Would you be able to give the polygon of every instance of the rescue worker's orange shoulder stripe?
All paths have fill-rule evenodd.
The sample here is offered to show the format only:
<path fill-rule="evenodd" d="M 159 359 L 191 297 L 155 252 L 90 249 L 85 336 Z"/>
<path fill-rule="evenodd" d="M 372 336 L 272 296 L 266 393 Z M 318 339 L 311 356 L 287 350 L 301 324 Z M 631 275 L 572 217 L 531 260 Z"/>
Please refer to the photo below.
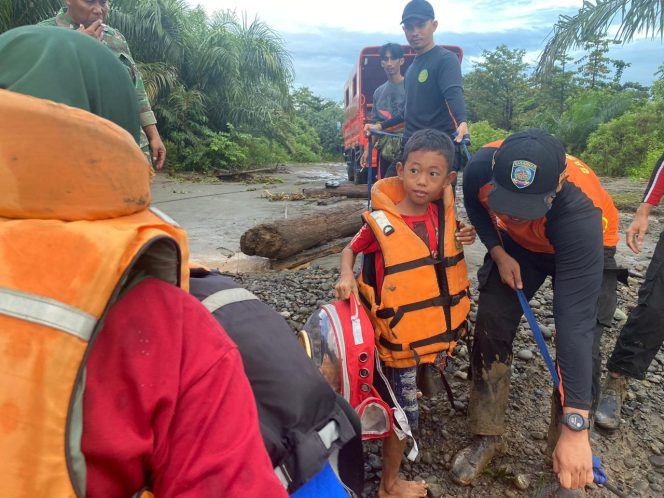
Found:
<path fill-rule="evenodd" d="M 602 211 L 603 237 L 603 246 L 612 247 L 618 244 L 619 238 L 618 230 L 619 226 L 618 210 L 615 206 L 611 197 L 602 186 L 600 180 L 591 168 L 581 160 L 571 155 L 567 155 L 566 180 L 575 185 L 590 199 L 594 206 Z"/>

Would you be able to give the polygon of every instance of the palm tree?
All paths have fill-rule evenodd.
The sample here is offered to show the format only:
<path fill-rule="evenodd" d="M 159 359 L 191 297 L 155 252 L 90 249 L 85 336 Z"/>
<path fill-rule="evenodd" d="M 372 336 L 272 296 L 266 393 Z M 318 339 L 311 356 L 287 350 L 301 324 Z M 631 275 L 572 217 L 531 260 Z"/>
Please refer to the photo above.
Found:
<path fill-rule="evenodd" d="M 0 33 L 19 26 L 33 24 L 48 18 L 54 16 L 62 5 L 61 0 L 0 0 Z"/>
<path fill-rule="evenodd" d="M 590 38 L 595 35 L 604 35 L 610 26 L 619 21 L 618 31 L 615 36 L 615 41 L 625 43 L 631 41 L 635 35 L 642 33 L 649 37 L 664 37 L 664 0 L 595 0 L 595 2 L 585 0 L 583 6 L 575 16 L 560 16 L 544 49 L 536 71 L 541 74 L 550 71 L 556 59 L 565 54 L 568 50 L 580 47 Z"/>

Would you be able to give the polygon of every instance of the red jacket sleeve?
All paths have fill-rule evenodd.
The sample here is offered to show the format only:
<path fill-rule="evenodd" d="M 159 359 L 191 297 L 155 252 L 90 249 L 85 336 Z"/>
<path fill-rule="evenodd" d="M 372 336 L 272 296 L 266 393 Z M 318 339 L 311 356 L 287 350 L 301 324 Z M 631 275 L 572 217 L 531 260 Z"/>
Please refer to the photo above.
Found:
<path fill-rule="evenodd" d="M 214 319 L 198 301 L 175 287 L 149 278 L 134 287 L 112 308 L 92 350 L 88 363 L 84 400 L 82 449 L 86 459 L 88 496 L 109 498 L 130 496 L 147 484 L 161 497 L 207 497 L 288 496 L 274 474 L 259 431 L 255 402 L 236 347 Z"/>
<path fill-rule="evenodd" d="M 650 204 L 654 206 L 658 206 L 664 193 L 664 153 L 656 164 L 646 189 L 643 200 L 642 202 Z"/>

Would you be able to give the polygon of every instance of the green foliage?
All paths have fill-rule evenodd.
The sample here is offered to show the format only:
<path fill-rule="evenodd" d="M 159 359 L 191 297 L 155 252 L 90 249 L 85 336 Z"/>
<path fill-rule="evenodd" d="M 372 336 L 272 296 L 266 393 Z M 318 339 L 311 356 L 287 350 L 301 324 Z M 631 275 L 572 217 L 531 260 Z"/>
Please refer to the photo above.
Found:
<path fill-rule="evenodd" d="M 472 140 L 472 144 L 469 149 L 472 154 L 488 143 L 505 138 L 510 134 L 505 129 L 493 128 L 486 120 L 474 123 L 470 123 L 469 127 Z"/>
<path fill-rule="evenodd" d="M 62 4 L 60 0 L 0 0 L 0 33 L 16 27 L 24 25 L 35 24 L 45 19 L 55 16 Z"/>
<path fill-rule="evenodd" d="M 647 177 L 652 169 L 656 160 L 664 148 L 664 100 L 655 96 L 652 100 L 602 125 L 589 137 L 587 150 L 583 157 L 593 169 L 599 173 L 614 176 L 628 176 Z"/>
<path fill-rule="evenodd" d="M 519 49 L 511 50 L 506 45 L 501 45 L 491 52 L 486 50 L 482 52 L 483 61 L 474 64 L 474 69 L 464 79 L 465 95 L 468 108 L 469 119 L 473 121 L 486 120 L 493 126 L 508 130 L 512 129 L 515 116 L 522 108 L 528 89 L 525 73 L 528 66 L 522 61 L 526 51 Z"/>
<path fill-rule="evenodd" d="M 609 89 L 587 90 L 571 98 L 568 102 L 568 109 L 555 122 L 553 132 L 566 146 L 570 153 L 578 155 L 585 149 L 588 138 L 599 126 L 623 114 L 641 100 L 642 96 L 637 92 L 627 91 L 619 92 Z"/>
<path fill-rule="evenodd" d="M 297 114 L 305 120 L 307 124 L 315 130 L 319 138 L 323 154 L 327 156 L 338 157 L 341 155 L 343 147 L 343 137 L 341 129 L 337 124 L 342 122 L 344 118 L 344 113 L 342 107 L 337 103 L 327 99 L 314 95 L 312 91 L 306 87 L 302 87 L 292 92 L 293 104 Z"/>

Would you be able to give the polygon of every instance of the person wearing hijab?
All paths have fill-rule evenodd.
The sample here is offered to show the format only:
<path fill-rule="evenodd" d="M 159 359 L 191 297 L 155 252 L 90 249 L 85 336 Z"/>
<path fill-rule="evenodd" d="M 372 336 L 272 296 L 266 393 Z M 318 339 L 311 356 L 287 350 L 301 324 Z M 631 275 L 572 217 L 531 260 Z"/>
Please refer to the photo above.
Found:
<path fill-rule="evenodd" d="M 40 25 L 63 27 L 79 31 L 97 40 L 109 48 L 125 66 L 132 80 L 135 90 L 135 96 L 138 106 L 138 113 L 142 130 L 140 145 L 158 171 L 162 168 L 166 158 L 166 150 L 156 125 L 157 122 L 148 99 L 141 74 L 132 56 L 128 45 L 124 37 L 119 31 L 104 24 L 109 8 L 107 0 L 65 0 L 66 7 L 61 8 L 55 17 L 42 21 Z"/>
<path fill-rule="evenodd" d="M 136 146 L 140 130 L 132 83 L 123 65 L 102 45 L 80 32 L 31 25 L 0 34 L 0 255 L 0 319 L 19 328 L 0 328 L 0 403 L 7 417 L 8 395 L 29 396 L 11 387 L 20 380 L 11 365 L 42 378 L 43 348 L 25 351 L 32 343 L 8 348 L 28 323 L 47 324 L 48 330 L 68 332 L 57 321 L 67 309 L 68 296 L 87 286 L 101 293 L 107 280 L 115 289 L 90 339 L 81 384 L 85 386 L 81 399 L 72 392 L 68 414 L 67 467 L 63 466 L 65 451 L 43 456 L 38 448 L 43 444 L 6 446 L 39 430 L 52 431 L 52 423 L 38 410 L 11 418 L 6 431 L 22 424 L 31 429 L 0 437 L 0 453 L 11 455 L 10 450 L 40 463 L 25 470 L 27 463 L 13 457 L 0 482 L 1 496 L 28 495 L 27 488 L 49 496 L 70 496 L 57 486 L 75 487 L 77 496 L 125 498 L 150 488 L 158 497 L 287 497 L 287 493 L 274 472 L 259 431 L 256 404 L 236 346 L 201 303 L 176 285 L 187 280 L 186 234 L 150 212 L 149 169 Z M 122 244 L 118 235 L 110 248 L 102 244 L 109 230 L 121 231 L 145 226 L 158 234 L 129 262 L 120 267 L 115 256 L 126 254 L 137 242 Z M 27 313 L 56 302 L 62 311 L 31 319 L 16 313 L 16 296 L 28 293 L 36 300 Z M 63 401 L 53 393 L 53 378 L 48 386 L 28 399 Z M 72 331 L 47 344 L 61 346 Z M 59 300 L 49 294 L 60 288 L 63 293 Z M 67 469 L 55 479 L 52 469 Z M 154 278 L 168 270 L 171 278 Z M 21 262 L 17 272 L 8 261 Z M 83 268 L 90 268 L 88 278 L 82 278 Z M 112 202 L 125 212 L 113 212 Z M 69 356 L 57 355 L 64 365 Z M 74 234 L 80 245 L 70 243 Z M 95 300 L 90 292 L 82 298 Z"/>

